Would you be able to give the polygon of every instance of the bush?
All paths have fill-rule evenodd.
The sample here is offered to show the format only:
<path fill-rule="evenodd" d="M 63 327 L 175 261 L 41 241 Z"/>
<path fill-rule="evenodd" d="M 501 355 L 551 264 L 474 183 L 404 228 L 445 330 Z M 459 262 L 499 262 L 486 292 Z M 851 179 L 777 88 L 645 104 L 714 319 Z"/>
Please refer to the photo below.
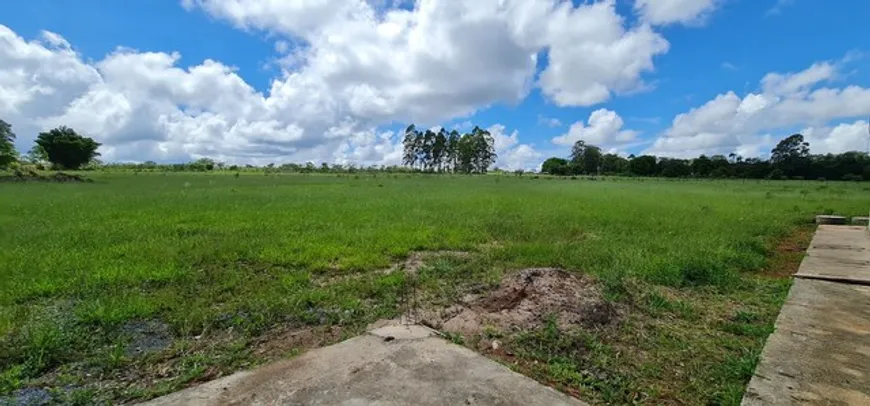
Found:
<path fill-rule="evenodd" d="M 36 143 L 45 154 L 49 161 L 56 167 L 63 169 L 78 169 L 92 161 L 98 156 L 97 149 L 101 144 L 90 138 L 79 135 L 74 130 L 67 127 L 62 126 L 47 132 L 40 133 L 37 138 Z"/>
<path fill-rule="evenodd" d="M 849 173 L 851 174 L 847 174 L 842 177 L 842 180 L 847 181 L 853 181 L 858 182 L 863 180 L 862 176 L 857 174 L 853 174 Z"/>

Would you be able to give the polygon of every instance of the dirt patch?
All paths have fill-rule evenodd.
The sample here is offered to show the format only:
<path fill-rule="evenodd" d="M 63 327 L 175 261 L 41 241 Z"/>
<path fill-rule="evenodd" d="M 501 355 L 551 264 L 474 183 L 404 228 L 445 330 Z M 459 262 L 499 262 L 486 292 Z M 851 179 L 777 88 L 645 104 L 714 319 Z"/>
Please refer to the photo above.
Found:
<path fill-rule="evenodd" d="M 13 175 L 9 176 L 0 176 L 0 183 L 42 182 L 63 183 L 90 183 L 94 180 L 77 175 L 60 172 L 45 176 L 41 175 L 34 171 L 15 171 Z"/>
<path fill-rule="evenodd" d="M 765 276 L 775 278 L 789 278 L 797 271 L 805 255 L 806 250 L 810 244 L 816 228 L 812 226 L 798 228 L 789 235 L 778 241 L 770 258 L 767 265 L 761 273 Z"/>
<path fill-rule="evenodd" d="M 253 353 L 267 360 L 282 358 L 311 349 L 325 346 L 339 341 L 342 336 L 342 329 L 338 326 L 327 326 L 325 327 L 297 328 L 285 327 L 275 329 L 256 339 L 252 342 Z"/>
<path fill-rule="evenodd" d="M 577 276 L 560 269 L 550 268 L 535 268 L 524 270 L 508 277 L 502 281 L 497 289 L 487 294 L 466 297 L 461 304 L 438 310 L 422 313 L 422 323 L 447 332 L 475 335 L 483 332 L 488 328 L 495 328 L 501 331 L 522 331 L 543 327 L 552 316 L 560 328 L 593 327 L 611 323 L 616 318 L 616 311 L 613 305 L 605 300 L 600 289 L 592 279 L 584 276 Z"/>
<path fill-rule="evenodd" d="M 127 323 L 121 327 L 122 334 L 126 335 L 130 340 L 125 352 L 126 357 L 136 357 L 159 352 L 169 347 L 173 342 L 169 326 L 164 323 L 154 320 L 148 320 L 144 321 L 132 321 Z"/>

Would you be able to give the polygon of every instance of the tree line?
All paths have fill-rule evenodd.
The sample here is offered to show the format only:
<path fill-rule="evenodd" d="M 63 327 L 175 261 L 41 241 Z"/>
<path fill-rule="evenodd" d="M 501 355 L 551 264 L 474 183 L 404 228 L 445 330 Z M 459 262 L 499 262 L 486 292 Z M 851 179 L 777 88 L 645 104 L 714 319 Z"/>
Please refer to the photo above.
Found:
<path fill-rule="evenodd" d="M 271 164 L 256 169 L 268 172 L 296 172 L 300 173 L 411 172 L 417 171 L 437 173 L 486 173 L 497 157 L 494 139 L 490 132 L 476 126 L 470 133 L 460 134 L 455 130 L 449 132 L 444 129 L 420 131 L 413 124 L 406 129 L 403 141 L 403 166 L 359 166 L 322 163 L 318 166 L 311 162 L 300 164 L 289 163 L 278 166 Z M 123 163 L 103 164 L 97 160 L 99 143 L 90 138 L 80 135 L 70 128 L 63 126 L 39 134 L 33 148 L 22 158 L 14 148 L 15 135 L 10 124 L 0 120 L 0 169 L 5 169 L 16 163 L 31 164 L 44 167 L 73 170 L 97 167 L 108 169 L 118 169 L 154 171 L 197 171 L 228 170 L 238 171 L 256 168 L 251 165 L 229 165 L 207 158 L 201 158 L 189 163 L 161 164 L 151 161 L 140 163 Z"/>
<path fill-rule="evenodd" d="M 22 158 L 13 146 L 16 136 L 10 124 L 0 119 L 0 169 L 12 167 L 20 163 L 70 170 L 96 168 L 144 171 L 210 171 L 215 170 L 311 173 L 338 173 L 377 172 L 486 173 L 496 160 L 494 139 L 489 132 L 476 126 L 470 133 L 461 134 L 454 130 L 419 130 L 411 124 L 404 133 L 402 166 L 359 166 L 308 162 L 304 164 L 269 164 L 264 167 L 229 165 L 207 158 L 202 158 L 189 163 L 159 164 L 155 162 L 102 164 L 97 160 L 99 143 L 64 126 L 40 133 L 28 153 Z M 584 175 L 600 175 L 664 177 L 784 179 L 870 180 L 870 155 L 864 152 L 852 151 L 836 154 L 811 154 L 809 144 L 801 134 L 794 134 L 780 141 L 771 152 L 770 159 L 745 158 L 735 154 L 705 156 L 689 159 L 666 158 L 649 155 L 622 157 L 616 154 L 602 152 L 601 148 L 582 141 L 575 142 L 568 158 L 551 157 L 542 163 L 541 172 L 559 176 Z"/>
<path fill-rule="evenodd" d="M 208 158 L 201 158 L 194 161 L 185 163 L 159 163 L 152 161 L 148 161 L 137 163 L 110 163 L 102 164 L 97 168 L 112 171 L 159 172 L 205 172 L 218 171 L 276 173 L 300 173 L 304 174 L 319 173 L 345 174 L 366 173 L 410 173 L 416 170 L 402 166 L 392 165 L 376 165 L 360 166 L 353 164 L 331 164 L 324 162 L 317 164 L 309 161 L 303 164 L 293 163 L 276 164 L 272 163 L 262 166 L 229 164 Z"/>
<path fill-rule="evenodd" d="M 455 129 L 449 132 L 442 128 L 436 132 L 430 129 L 425 131 L 419 130 L 413 124 L 407 127 L 403 140 L 403 165 L 410 168 L 428 172 L 486 173 L 488 169 L 495 161 L 497 157 L 491 133 L 476 126 L 471 132 L 460 135 Z"/>
<path fill-rule="evenodd" d="M 544 173 L 561 176 L 582 175 L 611 175 L 657 177 L 668 177 L 778 179 L 870 180 L 870 155 L 864 152 L 852 151 L 836 154 L 811 154 L 809 145 L 802 134 L 794 134 L 780 141 L 771 152 L 770 159 L 745 158 L 736 154 L 708 156 L 704 155 L 691 159 L 666 158 L 649 155 L 622 157 L 616 154 L 603 153 L 599 147 L 588 144 L 581 140 L 575 143 L 568 158 L 553 157 L 546 160 L 540 169 Z"/>

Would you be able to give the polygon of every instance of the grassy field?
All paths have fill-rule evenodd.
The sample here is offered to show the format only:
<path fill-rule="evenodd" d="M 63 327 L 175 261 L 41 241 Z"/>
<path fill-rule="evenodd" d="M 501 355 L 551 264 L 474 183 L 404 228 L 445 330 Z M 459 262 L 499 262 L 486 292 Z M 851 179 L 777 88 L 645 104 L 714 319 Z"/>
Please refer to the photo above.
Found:
<path fill-rule="evenodd" d="M 467 287 L 494 286 L 502 275 L 527 267 L 557 267 L 594 276 L 619 311 L 616 322 L 596 329 L 566 330 L 557 325 L 502 338 L 510 351 L 487 354 L 536 379 L 596 403 L 737 404 L 790 284 L 787 275 L 795 270 L 811 234 L 814 213 L 865 215 L 870 204 L 870 184 L 829 182 L 585 180 L 501 176 L 321 175 L 120 174 L 88 173 L 96 182 L 84 184 L 25 183 L 0 185 L 0 398 L 30 392 L 69 403 L 137 401 L 358 334 L 373 320 L 396 317 L 405 274 L 380 272 L 415 251 L 466 251 L 469 255 L 443 257 L 421 269 L 421 289 L 434 302 L 450 300 Z"/>

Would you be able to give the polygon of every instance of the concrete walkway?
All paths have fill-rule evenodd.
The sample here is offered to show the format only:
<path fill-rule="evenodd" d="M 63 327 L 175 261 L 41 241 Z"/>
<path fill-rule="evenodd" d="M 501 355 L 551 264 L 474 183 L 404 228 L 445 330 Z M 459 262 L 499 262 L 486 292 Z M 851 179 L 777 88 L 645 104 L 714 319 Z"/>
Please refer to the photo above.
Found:
<path fill-rule="evenodd" d="M 794 284 L 776 322 L 775 330 L 766 343 L 759 364 L 743 398 L 742 405 L 787 405 L 802 404 L 835 405 L 870 405 L 870 235 L 865 227 L 835 226 L 822 225 L 818 229 L 795 278 Z"/>
<path fill-rule="evenodd" d="M 341 405 L 352 406 L 375 405 L 486 405 L 579 406 L 586 404 L 546 387 L 466 348 L 451 343 L 435 335 L 434 331 L 421 326 L 394 326 L 374 330 L 367 334 L 330 346 L 308 352 L 299 357 L 253 370 L 242 372 L 148 402 L 152 406 L 177 405 Z"/>

